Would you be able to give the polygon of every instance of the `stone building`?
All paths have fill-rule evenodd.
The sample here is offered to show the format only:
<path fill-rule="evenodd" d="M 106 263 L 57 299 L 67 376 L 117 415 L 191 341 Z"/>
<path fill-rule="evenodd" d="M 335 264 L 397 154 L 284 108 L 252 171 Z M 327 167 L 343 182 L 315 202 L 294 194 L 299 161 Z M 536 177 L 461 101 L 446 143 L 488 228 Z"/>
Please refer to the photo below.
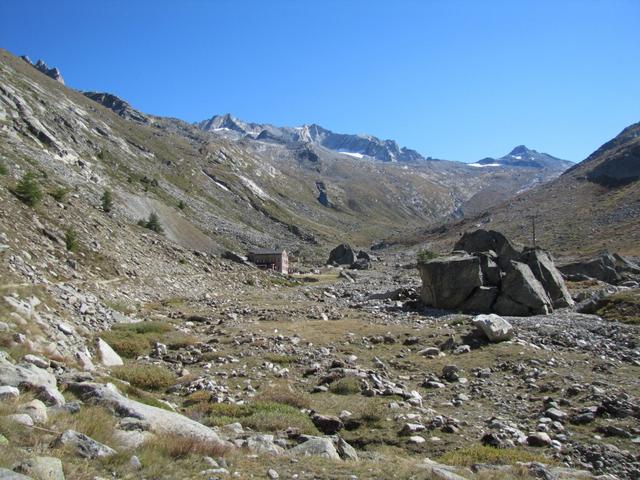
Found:
<path fill-rule="evenodd" d="M 263 269 L 274 270 L 287 275 L 289 271 L 289 260 L 286 250 L 280 250 L 258 249 L 249 252 L 248 259 L 259 268 Z"/>

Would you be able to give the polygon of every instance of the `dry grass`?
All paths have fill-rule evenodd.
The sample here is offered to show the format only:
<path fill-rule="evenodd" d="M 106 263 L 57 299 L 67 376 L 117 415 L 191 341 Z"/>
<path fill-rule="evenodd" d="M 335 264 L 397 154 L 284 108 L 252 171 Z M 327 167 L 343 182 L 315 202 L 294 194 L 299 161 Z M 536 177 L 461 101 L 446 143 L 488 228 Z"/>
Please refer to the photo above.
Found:
<path fill-rule="evenodd" d="M 217 457 L 221 457 L 225 455 L 229 452 L 229 448 L 217 442 L 194 438 L 175 435 L 163 435 L 146 444 L 144 450 L 152 450 L 157 449 L 166 457 L 173 459 L 183 459 L 193 455 Z"/>
<path fill-rule="evenodd" d="M 602 300 L 602 306 L 598 309 L 597 314 L 606 320 L 639 325 L 640 323 L 640 289 L 625 291 L 614 294 Z"/>
<path fill-rule="evenodd" d="M 353 376 L 349 376 L 332 383 L 328 389 L 333 393 L 339 395 L 350 395 L 359 394 L 361 390 L 361 380 L 357 377 Z"/>
<path fill-rule="evenodd" d="M 283 386 L 279 388 L 275 387 L 271 387 L 261 391 L 256 398 L 257 401 L 266 402 L 271 402 L 286 405 L 300 409 L 309 409 L 311 406 L 311 399 L 309 395 L 305 393 L 293 390 L 290 386 Z"/>
<path fill-rule="evenodd" d="M 448 452 L 439 457 L 438 461 L 447 465 L 460 466 L 470 466 L 476 463 L 480 463 L 496 465 L 513 465 L 519 462 L 532 462 L 549 463 L 549 459 L 542 454 L 519 448 L 512 448 L 500 449 L 482 445 L 474 445 Z"/>

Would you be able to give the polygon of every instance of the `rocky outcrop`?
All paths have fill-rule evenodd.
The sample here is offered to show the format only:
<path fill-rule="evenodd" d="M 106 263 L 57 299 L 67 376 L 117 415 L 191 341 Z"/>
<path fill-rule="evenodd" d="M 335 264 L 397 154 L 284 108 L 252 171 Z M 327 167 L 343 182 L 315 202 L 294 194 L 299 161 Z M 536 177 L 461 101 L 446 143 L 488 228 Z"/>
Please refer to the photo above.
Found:
<path fill-rule="evenodd" d="M 558 267 L 559 271 L 568 278 L 577 280 L 594 279 L 616 285 L 632 277 L 640 275 L 640 267 L 629 259 L 617 254 L 604 253 L 598 257 L 588 260 L 564 264 Z"/>
<path fill-rule="evenodd" d="M 541 249 L 526 249 L 520 252 L 501 234 L 495 231 L 477 230 L 463 236 L 456 244 L 452 256 L 436 258 L 417 264 L 422 280 L 421 300 L 426 305 L 444 309 L 480 313 L 494 312 L 503 315 L 524 316 L 550 313 L 555 308 L 571 307 L 574 303 L 558 270 L 549 254 Z"/>
<path fill-rule="evenodd" d="M 335 247 L 330 253 L 326 264 L 343 265 L 350 265 L 354 263 L 357 258 L 357 254 L 353 248 L 348 244 L 342 244 Z"/>
<path fill-rule="evenodd" d="M 197 422 L 177 413 L 144 404 L 124 397 L 113 384 L 104 385 L 95 383 L 70 383 L 68 386 L 69 390 L 77 394 L 85 401 L 103 405 L 113 410 L 120 416 L 137 418 L 147 423 L 151 432 L 160 435 L 173 435 L 218 443 L 222 446 L 228 445 L 213 430 Z"/>
<path fill-rule="evenodd" d="M 40 399 L 49 404 L 56 406 L 61 406 L 65 404 L 65 399 L 58 389 L 57 384 L 56 377 L 51 373 L 30 363 L 14 364 L 9 361 L 5 352 L 0 352 L 0 384 L 27 389 L 35 392 Z"/>
<path fill-rule="evenodd" d="M 498 315 L 492 314 L 485 315 L 483 314 L 475 317 L 472 322 L 475 326 L 479 328 L 488 339 L 492 342 L 499 342 L 509 340 L 513 335 L 513 328 L 511 324 Z"/>
<path fill-rule="evenodd" d="M 31 61 L 28 56 L 24 55 L 20 57 L 28 63 L 41 72 L 47 76 L 60 83 L 64 85 L 65 83 L 60 71 L 57 67 L 49 67 L 44 61 L 40 59 L 34 64 Z"/>

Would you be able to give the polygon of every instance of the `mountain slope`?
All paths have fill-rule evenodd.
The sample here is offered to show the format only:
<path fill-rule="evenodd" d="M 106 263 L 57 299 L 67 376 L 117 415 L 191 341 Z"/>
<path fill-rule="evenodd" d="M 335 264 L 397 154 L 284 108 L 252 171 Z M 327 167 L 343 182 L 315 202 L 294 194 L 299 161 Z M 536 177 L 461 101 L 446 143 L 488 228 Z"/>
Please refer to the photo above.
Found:
<path fill-rule="evenodd" d="M 462 231 L 481 226 L 500 231 L 524 244 L 531 244 L 532 217 L 535 217 L 537 242 L 540 246 L 553 250 L 556 254 L 588 256 L 605 249 L 616 251 L 631 255 L 640 255 L 640 122 L 630 126 L 587 158 L 553 181 L 523 193 L 494 209 L 486 211 L 474 217 L 443 228 L 440 233 L 423 236 L 422 239 L 444 247 L 452 244 Z"/>

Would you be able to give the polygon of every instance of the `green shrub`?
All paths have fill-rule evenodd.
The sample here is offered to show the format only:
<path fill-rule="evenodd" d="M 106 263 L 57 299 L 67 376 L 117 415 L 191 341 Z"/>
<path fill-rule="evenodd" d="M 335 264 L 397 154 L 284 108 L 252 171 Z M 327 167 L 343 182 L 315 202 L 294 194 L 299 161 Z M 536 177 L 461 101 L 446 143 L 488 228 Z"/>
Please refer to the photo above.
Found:
<path fill-rule="evenodd" d="M 42 192 L 33 172 L 27 172 L 18 183 L 13 192 L 16 197 L 24 203 L 32 207 L 36 206 L 42 198 Z"/>
<path fill-rule="evenodd" d="M 428 262 L 428 261 L 439 257 L 440 255 L 432 251 L 428 250 L 423 250 L 418 253 L 417 258 L 418 263 L 424 263 Z"/>
<path fill-rule="evenodd" d="M 339 380 L 335 382 L 330 385 L 329 389 L 332 393 L 340 395 L 349 395 L 356 394 L 360 393 L 361 389 L 361 380 L 357 377 L 353 376 L 349 376 Z"/>
<path fill-rule="evenodd" d="M 180 210 L 184 210 L 186 207 L 186 203 L 185 205 L 184 201 L 180 200 L 178 204 L 178 207 Z"/>
<path fill-rule="evenodd" d="M 175 379 L 175 375 L 169 370 L 161 366 L 145 364 L 143 365 L 126 365 L 112 369 L 113 376 L 124 381 L 128 382 L 135 387 L 145 390 L 163 390 L 172 385 Z"/>
<path fill-rule="evenodd" d="M 112 194 L 110 190 L 105 190 L 101 198 L 101 203 L 103 211 L 107 213 L 111 211 L 113 207 L 113 201 Z"/>
<path fill-rule="evenodd" d="M 67 250 L 70 251 L 76 251 L 78 246 L 77 238 L 77 234 L 73 228 L 68 228 L 65 232 L 65 245 Z"/>
<path fill-rule="evenodd" d="M 163 233 L 163 229 L 160 223 L 159 216 L 153 211 L 149 216 L 148 220 L 139 220 L 138 225 L 151 230 L 157 233 Z"/>
<path fill-rule="evenodd" d="M 139 334 L 161 333 L 165 333 L 173 330 L 172 326 L 166 323 L 157 321 L 144 321 L 140 322 L 126 324 L 120 324 L 115 326 L 114 329 L 132 332 Z"/>
<path fill-rule="evenodd" d="M 48 193 L 58 202 L 63 202 L 65 197 L 68 192 L 67 188 L 61 187 L 57 187 L 56 189 Z"/>
<path fill-rule="evenodd" d="M 7 167 L 3 164 L 5 163 L 0 162 L 0 176 L 2 176 L 7 175 L 8 171 Z"/>

